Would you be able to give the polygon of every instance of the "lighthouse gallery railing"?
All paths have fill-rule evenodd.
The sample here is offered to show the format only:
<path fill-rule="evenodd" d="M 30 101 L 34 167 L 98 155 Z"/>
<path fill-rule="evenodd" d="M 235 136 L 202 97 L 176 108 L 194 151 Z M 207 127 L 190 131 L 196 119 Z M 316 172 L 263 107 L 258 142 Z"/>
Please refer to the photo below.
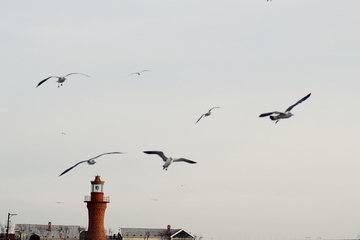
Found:
<path fill-rule="evenodd" d="M 84 197 L 84 201 L 86 202 L 90 202 L 91 200 L 91 196 L 89 195 L 85 196 Z M 108 196 L 104 196 L 103 199 L 104 202 L 110 202 L 110 197 Z"/>

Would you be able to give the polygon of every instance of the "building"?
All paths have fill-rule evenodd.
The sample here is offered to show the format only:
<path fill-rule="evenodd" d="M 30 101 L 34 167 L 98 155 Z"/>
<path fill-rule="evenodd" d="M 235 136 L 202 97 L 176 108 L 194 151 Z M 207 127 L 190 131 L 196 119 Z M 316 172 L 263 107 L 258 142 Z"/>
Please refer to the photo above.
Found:
<path fill-rule="evenodd" d="M 85 196 L 85 202 L 87 203 L 89 223 L 88 224 L 88 230 L 86 233 L 85 240 L 106 240 L 105 230 L 104 225 L 104 220 L 105 212 L 107 205 L 110 201 L 109 197 L 104 197 L 104 191 L 103 193 L 104 185 L 104 181 L 101 181 L 100 176 L 95 176 L 95 180 L 91 182 L 91 196 Z"/>
<path fill-rule="evenodd" d="M 49 239 L 60 240 L 64 239 L 73 240 L 79 240 L 80 231 L 84 230 L 80 226 L 70 225 L 52 225 L 50 221 L 47 225 L 35 224 L 15 224 L 15 232 L 17 239 L 26 240 L 51 240 Z"/>
<path fill-rule="evenodd" d="M 173 240 L 194 239 L 194 236 L 190 233 L 182 229 L 171 229 L 171 225 L 168 225 L 167 228 L 163 229 L 145 228 L 120 228 L 119 237 L 117 238 L 124 240 L 135 240 L 139 239 L 150 240 Z"/>

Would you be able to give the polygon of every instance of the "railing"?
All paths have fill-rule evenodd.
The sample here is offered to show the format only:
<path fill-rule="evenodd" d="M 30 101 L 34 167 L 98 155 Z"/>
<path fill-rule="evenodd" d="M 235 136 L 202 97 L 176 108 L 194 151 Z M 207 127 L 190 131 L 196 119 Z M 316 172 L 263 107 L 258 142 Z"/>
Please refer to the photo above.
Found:
<path fill-rule="evenodd" d="M 16 238 L 15 234 L 8 234 L 7 240 L 8 239 L 16 239 Z M 6 239 L 6 234 L 1 233 L 0 235 L 0 239 Z"/>
<path fill-rule="evenodd" d="M 91 200 L 91 196 L 89 195 L 85 196 L 84 197 L 84 201 L 86 202 L 90 202 Z M 110 202 L 110 197 L 108 196 L 103 196 L 103 197 L 102 201 L 105 202 Z"/>

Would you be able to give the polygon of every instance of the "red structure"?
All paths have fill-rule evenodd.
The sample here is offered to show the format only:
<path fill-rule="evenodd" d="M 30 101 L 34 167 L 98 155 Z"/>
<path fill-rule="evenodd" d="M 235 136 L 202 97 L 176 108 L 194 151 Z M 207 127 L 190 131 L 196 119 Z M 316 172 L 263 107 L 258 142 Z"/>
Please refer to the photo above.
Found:
<path fill-rule="evenodd" d="M 107 205 L 110 201 L 109 202 L 109 197 L 104 197 L 103 189 L 104 181 L 100 181 L 100 176 L 96 176 L 94 181 L 91 181 L 91 196 L 85 196 L 85 202 L 87 202 L 88 213 L 89 221 L 88 226 L 88 230 L 86 235 L 85 240 L 106 240 L 104 224 L 104 220 L 105 212 Z"/>

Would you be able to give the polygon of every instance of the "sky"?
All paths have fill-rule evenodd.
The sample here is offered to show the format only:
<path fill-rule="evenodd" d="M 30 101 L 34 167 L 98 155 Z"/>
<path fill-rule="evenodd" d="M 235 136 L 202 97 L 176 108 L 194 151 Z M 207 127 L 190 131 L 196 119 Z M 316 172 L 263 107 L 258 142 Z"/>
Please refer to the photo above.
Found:
<path fill-rule="evenodd" d="M 261 240 L 332 239 L 355 238 L 360 234 L 359 148 L 360 88 L 359 76 L 360 52 L 360 1 L 356 0 L 272 0 L 221 0 L 142 1 L 136 0 L 99 1 L 37 0 L 32 1 L 4 0 L 0 2 L 0 69 L 1 73 L 0 90 L 0 158 L 2 190 L 0 201 L 0 223 L 5 225 L 8 211 L 17 214 L 10 219 L 16 224 L 31 224 L 78 225 L 87 227 L 88 219 L 84 196 L 90 195 L 90 183 L 98 174 L 104 182 L 104 193 L 111 198 L 105 214 L 105 228 L 117 232 L 117 228 L 182 228 L 207 240 Z M 294 116 L 276 123 L 267 118 L 258 118 L 262 112 L 283 111 L 310 92 L 312 96 L 292 110 Z M 174 163 L 166 172 L 162 168 L 163 162 L 158 156 L 144 154 L 145 149 L 163 151 L 167 157 L 184 157 L 198 164 Z M 80 161 L 111 151 L 119 151 L 127 154 L 102 156 L 94 166 L 82 164 L 60 177 L 60 173 Z M 36 88 L 37 83 L 50 76 L 63 76 L 75 72 L 91 76 L 71 75 L 59 89 L 54 77 Z M 220 107 L 196 124 L 196 119 L 213 107 Z M 139 76 L 130 73 L 150 69 Z"/>

